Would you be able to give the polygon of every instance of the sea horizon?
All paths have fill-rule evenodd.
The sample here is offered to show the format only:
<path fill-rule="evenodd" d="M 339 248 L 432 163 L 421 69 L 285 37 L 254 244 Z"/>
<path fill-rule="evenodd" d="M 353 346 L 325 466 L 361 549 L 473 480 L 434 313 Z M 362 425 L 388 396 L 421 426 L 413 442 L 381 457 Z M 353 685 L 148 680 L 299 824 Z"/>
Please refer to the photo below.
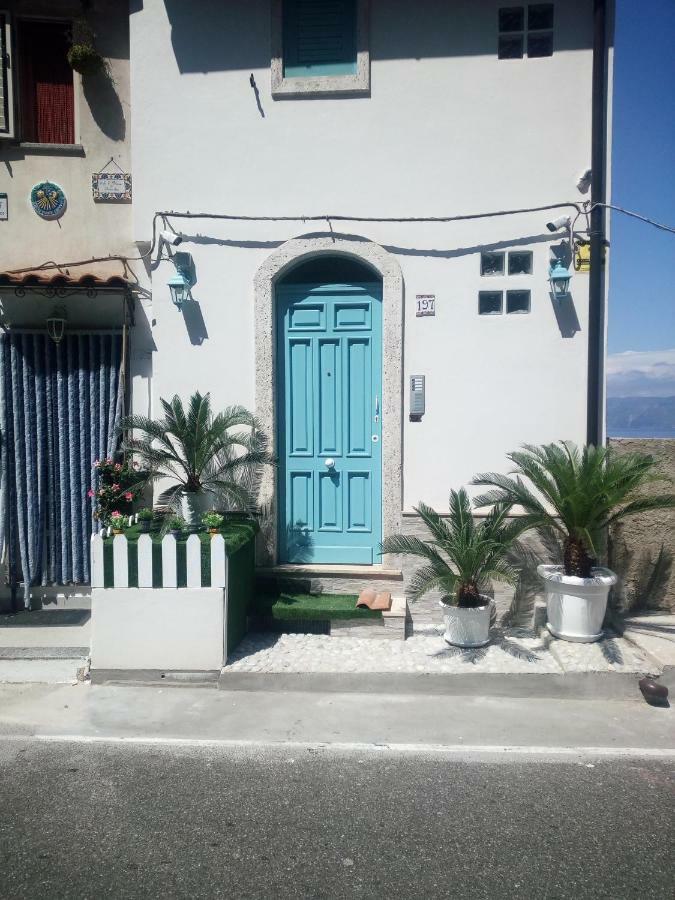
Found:
<path fill-rule="evenodd" d="M 624 426 L 615 429 L 608 428 L 608 437 L 614 439 L 631 438 L 654 439 L 675 439 L 675 427 L 663 427 L 655 428 L 648 426 L 636 426 L 632 427 Z"/>

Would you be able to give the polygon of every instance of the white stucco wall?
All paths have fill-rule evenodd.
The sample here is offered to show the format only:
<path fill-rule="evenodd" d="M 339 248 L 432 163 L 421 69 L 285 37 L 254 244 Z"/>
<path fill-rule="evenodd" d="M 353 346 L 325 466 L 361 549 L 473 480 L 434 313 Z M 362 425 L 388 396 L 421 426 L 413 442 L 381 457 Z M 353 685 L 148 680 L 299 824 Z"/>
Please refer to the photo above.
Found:
<path fill-rule="evenodd" d="M 146 0 L 131 7 L 131 56 L 135 241 L 149 241 L 153 212 L 166 209 L 268 215 L 350 214 L 368 216 L 455 215 L 581 199 L 574 186 L 579 173 L 590 165 L 591 2 L 579 0 L 556 2 L 555 54 L 550 58 L 500 62 L 496 56 L 498 2 L 375 0 L 371 13 L 371 96 L 363 98 L 271 99 L 269 0 L 199 3 L 200 8 L 174 0 Z M 477 471 L 505 468 L 504 454 L 522 442 L 585 438 L 588 277 L 576 275 L 572 283 L 573 309 L 581 330 L 572 335 L 567 317 L 560 323 L 547 289 L 549 246 L 561 242 L 544 228 L 551 215 L 542 213 L 453 224 L 334 224 L 335 231 L 357 234 L 380 244 L 396 256 L 403 273 L 405 293 L 403 449 L 404 469 L 402 507 L 409 510 L 419 499 L 445 508 L 449 488 L 467 482 Z M 216 407 L 234 402 L 255 405 L 253 278 L 270 253 L 287 239 L 328 228 L 299 223 L 223 223 L 205 219 L 173 224 L 187 235 L 181 249 L 193 254 L 198 279 L 193 291 L 203 322 L 189 321 L 171 305 L 166 284 L 173 265 L 161 261 L 153 275 L 154 398 L 210 389 Z M 528 277 L 480 278 L 480 248 L 490 244 L 534 251 L 534 274 Z M 478 317 L 478 290 L 531 288 L 531 315 Z M 426 374 L 427 411 L 421 423 L 408 423 L 407 382 L 410 374 Z M 415 318 L 416 293 L 436 294 L 436 318 Z M 258 86 L 261 112 L 249 80 L 252 73 Z"/>

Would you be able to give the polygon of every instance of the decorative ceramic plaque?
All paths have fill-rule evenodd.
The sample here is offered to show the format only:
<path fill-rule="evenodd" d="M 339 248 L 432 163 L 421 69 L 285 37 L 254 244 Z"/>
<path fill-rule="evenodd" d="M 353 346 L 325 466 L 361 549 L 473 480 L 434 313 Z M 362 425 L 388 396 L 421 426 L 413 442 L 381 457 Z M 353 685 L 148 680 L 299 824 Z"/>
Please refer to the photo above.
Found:
<path fill-rule="evenodd" d="M 92 174 L 92 193 L 94 201 L 99 202 L 130 202 L 132 198 L 132 177 L 130 173 L 118 172 L 101 172 Z"/>
<path fill-rule="evenodd" d="M 66 197 L 62 188 L 54 182 L 46 181 L 37 184 L 32 188 L 30 196 L 30 201 L 33 208 L 37 215 L 46 220 L 54 220 L 60 218 L 65 211 L 67 203 Z"/>

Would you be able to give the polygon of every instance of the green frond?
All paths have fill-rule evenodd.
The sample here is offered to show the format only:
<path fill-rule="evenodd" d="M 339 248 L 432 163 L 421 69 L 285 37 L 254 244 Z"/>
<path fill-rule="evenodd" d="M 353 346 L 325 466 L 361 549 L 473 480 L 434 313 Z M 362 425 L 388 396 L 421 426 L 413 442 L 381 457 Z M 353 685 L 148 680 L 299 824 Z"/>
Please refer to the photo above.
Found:
<path fill-rule="evenodd" d="M 242 406 L 231 406 L 216 415 L 212 413 L 210 395 L 194 392 L 185 405 L 177 394 L 169 400 L 162 398 L 160 402 L 165 417 L 154 420 L 138 415 L 125 417 L 120 428 L 130 435 L 124 444 L 143 468 L 149 470 L 152 478 L 166 477 L 172 480 L 176 490 L 196 490 L 215 487 L 237 505 L 250 505 L 252 495 L 247 482 L 253 483 L 260 467 L 274 463 L 273 457 L 267 452 L 265 438 L 259 433 L 256 418 Z"/>

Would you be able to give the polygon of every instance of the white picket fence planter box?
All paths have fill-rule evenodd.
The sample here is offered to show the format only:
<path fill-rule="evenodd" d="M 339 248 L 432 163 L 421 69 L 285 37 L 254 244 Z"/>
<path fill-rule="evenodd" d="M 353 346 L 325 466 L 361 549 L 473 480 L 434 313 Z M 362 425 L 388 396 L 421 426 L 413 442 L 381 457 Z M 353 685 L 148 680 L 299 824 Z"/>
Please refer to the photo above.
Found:
<path fill-rule="evenodd" d="M 196 534 L 188 538 L 185 549 L 185 568 L 181 569 L 176 539 L 168 534 L 154 549 L 151 535 L 140 535 L 135 553 L 124 535 L 116 535 L 112 540 L 112 566 L 101 535 L 94 535 L 91 540 L 92 578 L 91 667 L 93 680 L 114 679 L 116 674 L 135 672 L 152 673 L 211 673 L 215 678 L 226 661 L 227 633 L 227 586 L 228 564 L 225 542 L 221 535 L 214 535 L 206 549 L 210 565 L 210 574 L 203 576 L 202 543 Z M 158 545 L 161 556 L 161 586 L 157 563 Z"/>

